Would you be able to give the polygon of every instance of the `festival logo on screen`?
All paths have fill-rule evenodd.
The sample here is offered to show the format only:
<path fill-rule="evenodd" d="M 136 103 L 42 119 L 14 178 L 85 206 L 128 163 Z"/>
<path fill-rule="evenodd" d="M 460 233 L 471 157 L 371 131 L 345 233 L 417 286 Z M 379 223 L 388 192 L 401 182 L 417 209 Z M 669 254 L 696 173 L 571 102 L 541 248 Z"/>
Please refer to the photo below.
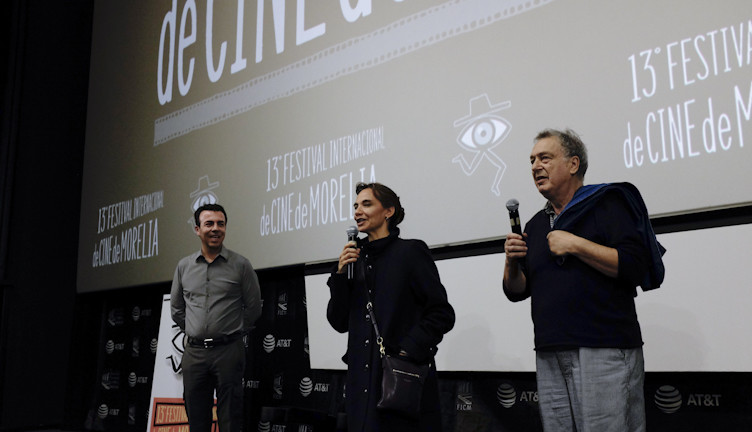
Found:
<path fill-rule="evenodd" d="M 454 121 L 454 128 L 463 127 L 457 138 L 458 145 L 469 153 L 470 161 L 466 160 L 465 153 L 460 153 L 452 159 L 452 163 L 458 163 L 466 176 L 472 176 L 484 160 L 488 160 L 496 169 L 496 173 L 491 185 L 491 191 L 497 196 L 501 195 L 500 184 L 507 166 L 500 156 L 493 151 L 508 135 L 512 125 L 505 119 L 497 115 L 498 112 L 511 107 L 511 101 L 505 101 L 492 105 L 487 94 L 483 94 L 470 99 L 470 112 L 465 116 Z"/>
<path fill-rule="evenodd" d="M 213 189 L 219 188 L 220 182 L 210 182 L 208 174 L 203 176 L 198 179 L 198 185 L 197 189 L 190 193 L 192 213 L 196 211 L 200 207 L 207 204 L 215 204 L 218 202 L 218 198 Z M 194 218 L 192 216 L 188 221 L 189 224 L 192 228 L 195 224 Z"/>
<path fill-rule="evenodd" d="M 91 263 L 92 269 L 152 258 L 159 255 L 158 217 L 152 216 L 164 207 L 164 190 L 160 190 L 103 206 L 97 209 L 96 235 L 101 237 L 94 243 Z"/>

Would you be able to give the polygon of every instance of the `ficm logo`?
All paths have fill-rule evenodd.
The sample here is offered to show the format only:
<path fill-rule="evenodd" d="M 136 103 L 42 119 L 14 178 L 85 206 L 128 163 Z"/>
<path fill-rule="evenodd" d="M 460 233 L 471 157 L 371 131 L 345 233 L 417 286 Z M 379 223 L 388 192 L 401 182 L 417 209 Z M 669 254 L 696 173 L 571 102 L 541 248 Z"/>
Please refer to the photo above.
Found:
<path fill-rule="evenodd" d="M 278 306 L 278 310 L 277 312 L 279 316 L 284 316 L 288 314 L 288 295 L 285 291 L 278 296 L 278 300 L 277 304 Z"/>
<path fill-rule="evenodd" d="M 273 382 L 273 392 L 272 396 L 274 399 L 281 400 L 283 397 L 283 375 L 284 374 L 280 373 L 275 375 Z"/>
<path fill-rule="evenodd" d="M 134 322 L 136 322 L 140 319 L 141 315 L 141 311 L 139 307 L 137 306 L 135 306 L 132 310 L 132 318 Z"/>
<path fill-rule="evenodd" d="M 300 392 L 303 397 L 308 397 L 311 393 L 313 389 L 313 384 L 312 380 L 308 377 L 304 377 L 301 381 L 299 385 L 299 388 Z"/>
<path fill-rule="evenodd" d="M 273 335 L 269 334 L 264 337 L 263 344 L 263 348 L 266 353 L 271 353 L 274 349 L 276 345 L 276 341 Z"/>
<path fill-rule="evenodd" d="M 505 408 L 511 408 L 515 404 L 517 396 L 516 391 L 513 386 L 507 383 L 503 383 L 498 386 L 496 394 L 498 402 Z"/>
<path fill-rule="evenodd" d="M 682 405 L 682 397 L 678 390 L 672 386 L 668 385 L 664 385 L 657 390 L 654 396 L 655 403 L 659 410 L 665 413 L 670 414 L 679 410 Z"/>

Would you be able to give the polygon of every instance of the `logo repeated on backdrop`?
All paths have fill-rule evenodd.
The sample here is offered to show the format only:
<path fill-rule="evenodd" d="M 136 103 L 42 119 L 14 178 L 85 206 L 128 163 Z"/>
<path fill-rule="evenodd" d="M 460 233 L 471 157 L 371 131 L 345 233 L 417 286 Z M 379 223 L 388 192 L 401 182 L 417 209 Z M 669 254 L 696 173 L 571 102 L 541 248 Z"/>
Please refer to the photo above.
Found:
<path fill-rule="evenodd" d="M 120 387 L 120 371 L 109 369 L 104 372 L 102 376 L 101 383 L 102 387 L 106 390 L 118 390 Z"/>
<path fill-rule="evenodd" d="M 127 418 L 128 425 L 135 425 L 136 421 L 136 405 L 134 404 L 129 404 L 128 409 L 128 420 Z"/>
<path fill-rule="evenodd" d="M 313 384 L 312 380 L 308 377 L 303 377 L 299 385 L 299 389 L 301 394 L 303 397 L 307 397 L 312 393 L 313 389 Z"/>
<path fill-rule="evenodd" d="M 701 408 L 705 409 L 720 408 L 722 399 L 722 394 L 716 393 L 698 393 L 694 392 L 686 394 L 686 403 L 678 389 L 671 385 L 663 385 L 654 393 L 654 401 L 657 408 L 661 411 L 667 414 L 671 414 L 675 413 L 684 407 L 688 410 L 695 408 Z"/>
<path fill-rule="evenodd" d="M 136 358 L 140 356 L 140 337 L 138 336 L 133 336 L 132 341 L 131 357 Z"/>
<path fill-rule="evenodd" d="M 273 399 L 280 400 L 283 398 L 283 388 L 284 374 L 280 372 L 280 373 L 275 374 L 273 381 L 273 393 L 272 395 Z"/>
<path fill-rule="evenodd" d="M 100 419 L 105 419 L 108 415 L 109 411 L 109 407 L 105 404 L 102 404 L 98 407 L 97 414 Z"/>
<path fill-rule="evenodd" d="M 122 309 L 116 308 L 118 309 L 113 309 L 109 312 L 107 321 L 109 325 L 113 327 L 123 325 L 125 320 L 124 319 L 124 313 Z"/>
<path fill-rule="evenodd" d="M 498 386 L 496 394 L 498 402 L 505 408 L 510 408 L 515 405 L 517 394 L 515 388 L 511 384 L 503 383 Z"/>
<path fill-rule="evenodd" d="M 293 347 L 292 346 L 292 339 L 290 338 L 287 338 L 283 339 L 278 339 L 276 344 L 276 348 L 282 348 L 284 349 Z"/>
<path fill-rule="evenodd" d="M 286 425 L 278 424 L 274 424 L 268 421 L 259 421 L 257 428 L 258 432 L 286 432 Z M 304 432 L 309 430 L 307 425 L 300 425 L 298 431 L 299 432 Z M 306 429 L 300 429 L 301 427 Z"/>
<path fill-rule="evenodd" d="M 315 382 L 309 377 L 305 377 L 301 379 L 299 387 L 300 392 L 303 397 L 307 397 L 313 393 L 329 393 L 330 383 L 322 382 Z"/>
<path fill-rule="evenodd" d="M 658 409 L 665 413 L 669 414 L 677 412 L 682 407 L 682 397 L 679 391 L 671 385 L 664 385 L 657 390 L 654 396 L 655 403 Z"/>
<path fill-rule="evenodd" d="M 274 349 L 276 345 L 276 341 L 273 335 L 269 334 L 264 337 L 263 342 L 263 348 L 266 353 L 271 353 Z"/>
<path fill-rule="evenodd" d="M 116 351 L 124 351 L 125 347 L 125 343 L 121 342 L 116 342 L 110 339 L 106 342 L 105 346 L 105 350 L 108 355 L 112 354 Z"/>
<path fill-rule="evenodd" d="M 134 372 L 130 372 L 129 376 L 128 377 L 128 383 L 131 388 L 136 387 L 136 385 L 141 384 L 145 385 L 149 383 L 149 377 L 147 376 L 139 376 Z"/>
<path fill-rule="evenodd" d="M 687 400 L 686 405 L 688 408 L 694 406 L 698 407 L 711 408 L 715 408 L 720 407 L 722 394 L 691 393 L 687 396 Z"/>
<path fill-rule="evenodd" d="M 118 417 L 120 414 L 120 408 L 110 408 L 107 404 L 103 403 L 98 406 L 97 412 L 97 416 L 103 420 L 109 417 Z"/>
<path fill-rule="evenodd" d="M 136 306 L 132 309 L 131 316 L 133 321 L 136 322 L 140 319 L 141 313 L 140 307 Z"/>
<path fill-rule="evenodd" d="M 472 385 L 470 381 L 466 381 L 458 384 L 456 405 L 456 411 L 472 411 L 473 404 Z"/>
<path fill-rule="evenodd" d="M 292 338 L 285 338 L 277 339 L 271 334 L 269 334 L 264 337 L 262 344 L 263 348 L 266 353 L 272 353 L 276 348 L 287 349 L 292 347 Z"/>
<path fill-rule="evenodd" d="M 244 376 L 243 381 L 243 388 L 248 389 L 252 389 L 256 390 L 260 388 L 260 381 L 258 380 L 246 379 Z"/>
<path fill-rule="evenodd" d="M 287 292 L 283 292 L 278 296 L 277 307 L 277 315 L 281 317 L 288 315 L 288 296 Z"/>
<path fill-rule="evenodd" d="M 491 191 L 497 196 L 501 196 L 501 181 L 507 166 L 498 154 L 491 150 L 497 146 L 507 137 L 511 129 L 511 124 L 505 119 L 495 114 L 499 111 L 510 107 L 512 102 L 508 101 L 492 104 L 487 94 L 483 94 L 470 99 L 470 111 L 468 115 L 458 119 L 454 123 L 455 128 L 463 126 L 457 138 L 457 144 L 463 149 L 473 154 L 469 163 L 462 153 L 453 158 L 451 162 L 459 164 L 466 176 L 472 176 L 485 158 L 497 169 L 491 185 Z"/>

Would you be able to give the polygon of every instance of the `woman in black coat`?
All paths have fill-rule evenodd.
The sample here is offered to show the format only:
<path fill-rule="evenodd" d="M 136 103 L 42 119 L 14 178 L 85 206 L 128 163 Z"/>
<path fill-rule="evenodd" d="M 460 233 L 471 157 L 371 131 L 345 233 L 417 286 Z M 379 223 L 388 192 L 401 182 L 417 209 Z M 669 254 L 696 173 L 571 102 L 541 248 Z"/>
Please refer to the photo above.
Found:
<path fill-rule="evenodd" d="M 331 294 L 326 317 L 334 329 L 342 333 L 349 332 L 347 352 L 343 358 L 348 367 L 345 393 L 348 431 L 441 431 L 441 419 L 438 384 L 434 359 L 438 344 L 454 324 L 455 316 L 427 245 L 422 240 L 405 240 L 400 238 L 398 224 L 404 219 L 404 210 L 397 195 L 389 188 L 377 183 L 359 183 L 356 188 L 357 197 L 354 207 L 354 218 L 360 233 L 364 233 L 368 237 L 344 245 L 338 264 L 328 281 Z M 393 411 L 379 410 L 376 405 L 381 396 L 381 381 L 382 371 L 379 349 L 373 327 L 366 308 L 370 291 L 374 312 L 387 354 L 398 356 L 420 364 L 431 364 L 424 386 L 420 414 L 417 420 Z M 354 280 L 347 280 L 347 266 L 355 262 Z"/>

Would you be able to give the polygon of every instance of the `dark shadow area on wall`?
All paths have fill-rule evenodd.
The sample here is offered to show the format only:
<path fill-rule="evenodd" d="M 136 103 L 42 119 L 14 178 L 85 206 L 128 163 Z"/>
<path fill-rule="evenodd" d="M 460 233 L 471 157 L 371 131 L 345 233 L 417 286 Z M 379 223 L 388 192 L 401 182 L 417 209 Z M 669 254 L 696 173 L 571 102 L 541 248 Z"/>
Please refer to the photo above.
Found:
<path fill-rule="evenodd" d="M 0 216 L 3 225 L 0 234 L 0 276 L 2 291 L 0 336 L 0 430 L 21 430 L 81 423 L 69 417 L 82 396 L 75 393 L 77 375 L 68 376 L 73 341 L 81 335 L 74 333 L 75 314 L 83 310 L 76 308 L 76 271 L 79 215 L 93 6 L 93 0 L 75 0 L 63 2 L 34 2 L 14 0 L 0 5 L 2 41 L 2 124 L 0 139 Z M 73 393 L 67 390 L 72 383 Z"/>

